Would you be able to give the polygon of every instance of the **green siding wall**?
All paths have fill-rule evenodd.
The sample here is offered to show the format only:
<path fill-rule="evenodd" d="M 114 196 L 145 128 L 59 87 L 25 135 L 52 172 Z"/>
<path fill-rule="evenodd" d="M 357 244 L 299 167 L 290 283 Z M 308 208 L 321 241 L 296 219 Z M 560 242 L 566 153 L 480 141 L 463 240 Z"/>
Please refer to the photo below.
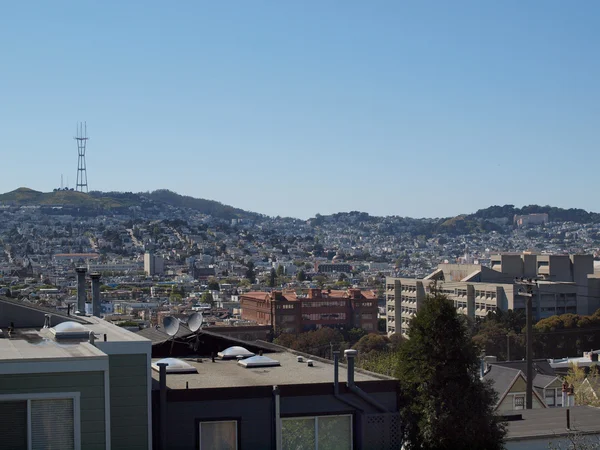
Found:
<path fill-rule="evenodd" d="M 130 354 L 128 355 L 109 355 L 110 398 L 111 404 L 111 440 L 112 450 L 148 450 L 148 396 L 147 385 L 149 368 L 146 354 Z"/>
<path fill-rule="evenodd" d="M 80 392 L 81 445 L 82 449 L 96 450 L 105 449 L 104 372 L 100 371 L 88 372 L 51 373 L 31 374 L 0 375 L 0 394 L 18 394 L 64 392 Z"/>

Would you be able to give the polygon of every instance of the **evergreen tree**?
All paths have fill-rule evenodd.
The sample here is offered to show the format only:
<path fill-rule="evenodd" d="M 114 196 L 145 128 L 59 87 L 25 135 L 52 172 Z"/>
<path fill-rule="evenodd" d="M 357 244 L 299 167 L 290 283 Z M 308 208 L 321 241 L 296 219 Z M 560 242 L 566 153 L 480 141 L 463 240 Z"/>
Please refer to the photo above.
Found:
<path fill-rule="evenodd" d="M 483 449 L 491 450 L 504 448 L 505 427 L 492 412 L 498 397 L 490 385 L 480 380 L 478 354 L 464 322 L 460 320 L 452 303 L 437 291 L 424 301 L 418 313 L 410 323 L 407 340 L 399 349 L 397 366 L 395 375 L 399 379 L 403 394 L 401 413 L 404 432 L 405 448 L 435 450 Z"/>

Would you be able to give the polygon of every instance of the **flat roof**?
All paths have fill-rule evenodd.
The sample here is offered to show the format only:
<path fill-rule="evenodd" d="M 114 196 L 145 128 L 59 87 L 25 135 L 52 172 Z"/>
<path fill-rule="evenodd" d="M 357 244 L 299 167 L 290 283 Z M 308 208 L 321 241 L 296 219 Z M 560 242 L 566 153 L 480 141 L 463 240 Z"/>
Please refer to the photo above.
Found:
<path fill-rule="evenodd" d="M 0 339 L 0 362 L 4 362 L 17 360 L 21 361 L 44 360 L 53 359 L 51 360 L 77 358 L 83 359 L 90 358 L 106 357 L 105 353 L 87 342 L 81 342 L 65 344 L 44 338 L 35 343 L 22 339 Z"/>
<path fill-rule="evenodd" d="M 106 344 L 123 343 L 141 343 L 146 342 L 150 345 L 150 340 L 105 321 L 100 318 L 92 316 L 85 316 L 86 323 L 80 324 L 87 330 L 94 332 L 96 338 L 97 346 L 91 345 L 88 338 L 56 339 L 48 328 L 16 328 L 11 338 L 5 337 L 0 339 L 0 362 L 19 361 L 75 358 L 79 359 L 105 357 L 106 353 L 100 349 Z M 103 340 L 106 335 L 106 343 Z M 75 316 L 81 318 L 84 316 Z"/>
<path fill-rule="evenodd" d="M 178 357 L 197 368 L 198 374 L 167 374 L 167 388 L 172 389 L 186 389 L 186 382 L 188 389 L 284 385 L 289 384 L 302 384 L 333 383 L 333 375 L 334 369 L 333 362 L 319 358 L 303 357 L 305 362 L 298 362 L 296 353 L 285 351 L 264 354 L 268 357 L 280 362 L 280 366 L 270 367 L 245 368 L 237 364 L 237 360 L 222 360 L 216 357 L 214 364 L 210 358 L 201 358 L 202 362 L 197 362 L 197 357 Z M 393 380 L 391 378 L 361 370 L 355 370 L 355 382 L 386 380 Z M 339 383 L 345 383 L 347 379 L 347 370 L 345 365 L 339 364 Z M 152 376 L 154 380 L 159 381 L 159 374 L 156 370 L 152 370 Z M 309 367 L 306 362 L 309 359 L 314 360 L 313 367 Z M 153 364 L 162 358 L 152 358 Z"/>
<path fill-rule="evenodd" d="M 516 420 L 507 422 L 507 440 L 528 439 L 526 438 L 557 437 L 562 436 L 577 432 L 583 434 L 600 433 L 600 408 L 596 408 L 587 406 L 577 406 L 568 408 L 561 407 L 516 411 L 511 411 L 511 413 L 517 413 L 522 415 L 522 420 Z M 571 429 L 567 431 L 566 414 L 567 409 L 570 410 L 570 423 Z"/>

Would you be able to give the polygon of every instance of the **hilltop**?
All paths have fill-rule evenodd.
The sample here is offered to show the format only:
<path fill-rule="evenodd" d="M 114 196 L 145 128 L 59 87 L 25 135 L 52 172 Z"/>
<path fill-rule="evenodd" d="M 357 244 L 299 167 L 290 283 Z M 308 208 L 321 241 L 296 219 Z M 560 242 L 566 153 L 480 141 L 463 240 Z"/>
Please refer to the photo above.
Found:
<path fill-rule="evenodd" d="M 144 209 L 169 207 L 190 209 L 201 213 L 224 219 L 241 218 L 255 218 L 261 215 L 220 203 L 216 201 L 183 196 L 171 191 L 163 189 L 144 193 L 120 192 L 107 192 L 93 191 L 88 194 L 70 190 L 57 190 L 45 193 L 22 187 L 13 191 L 0 195 L 0 204 L 19 206 L 45 206 L 79 208 L 93 210 L 117 211 L 128 207 L 139 207 Z"/>

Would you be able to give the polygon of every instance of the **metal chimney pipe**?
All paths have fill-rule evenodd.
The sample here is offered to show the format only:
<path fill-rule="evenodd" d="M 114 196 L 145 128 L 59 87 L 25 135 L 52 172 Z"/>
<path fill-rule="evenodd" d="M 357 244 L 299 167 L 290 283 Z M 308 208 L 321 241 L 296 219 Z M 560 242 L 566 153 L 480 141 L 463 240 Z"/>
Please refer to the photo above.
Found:
<path fill-rule="evenodd" d="M 347 383 L 349 387 L 355 386 L 354 385 L 354 359 L 357 355 L 357 350 L 352 349 L 348 349 L 344 351 L 344 354 L 347 359 L 348 363 L 348 368 Z"/>
<path fill-rule="evenodd" d="M 339 351 L 335 351 L 333 352 L 334 364 L 334 393 L 335 395 L 339 394 L 339 356 L 340 352 Z"/>
<path fill-rule="evenodd" d="M 85 291 L 85 277 L 87 270 L 84 266 L 76 268 L 77 278 L 77 313 L 80 315 L 85 315 L 86 292 Z"/>
<path fill-rule="evenodd" d="M 94 316 L 99 317 L 101 316 L 101 308 L 100 287 L 100 283 L 101 273 L 92 273 L 90 275 L 92 282 L 92 312 Z"/>
<path fill-rule="evenodd" d="M 159 370 L 159 386 L 160 392 L 159 415 L 160 421 L 159 426 L 160 446 L 160 450 L 167 450 L 167 382 L 166 384 L 167 375 L 166 371 L 167 365 L 166 363 L 157 363 Z"/>

